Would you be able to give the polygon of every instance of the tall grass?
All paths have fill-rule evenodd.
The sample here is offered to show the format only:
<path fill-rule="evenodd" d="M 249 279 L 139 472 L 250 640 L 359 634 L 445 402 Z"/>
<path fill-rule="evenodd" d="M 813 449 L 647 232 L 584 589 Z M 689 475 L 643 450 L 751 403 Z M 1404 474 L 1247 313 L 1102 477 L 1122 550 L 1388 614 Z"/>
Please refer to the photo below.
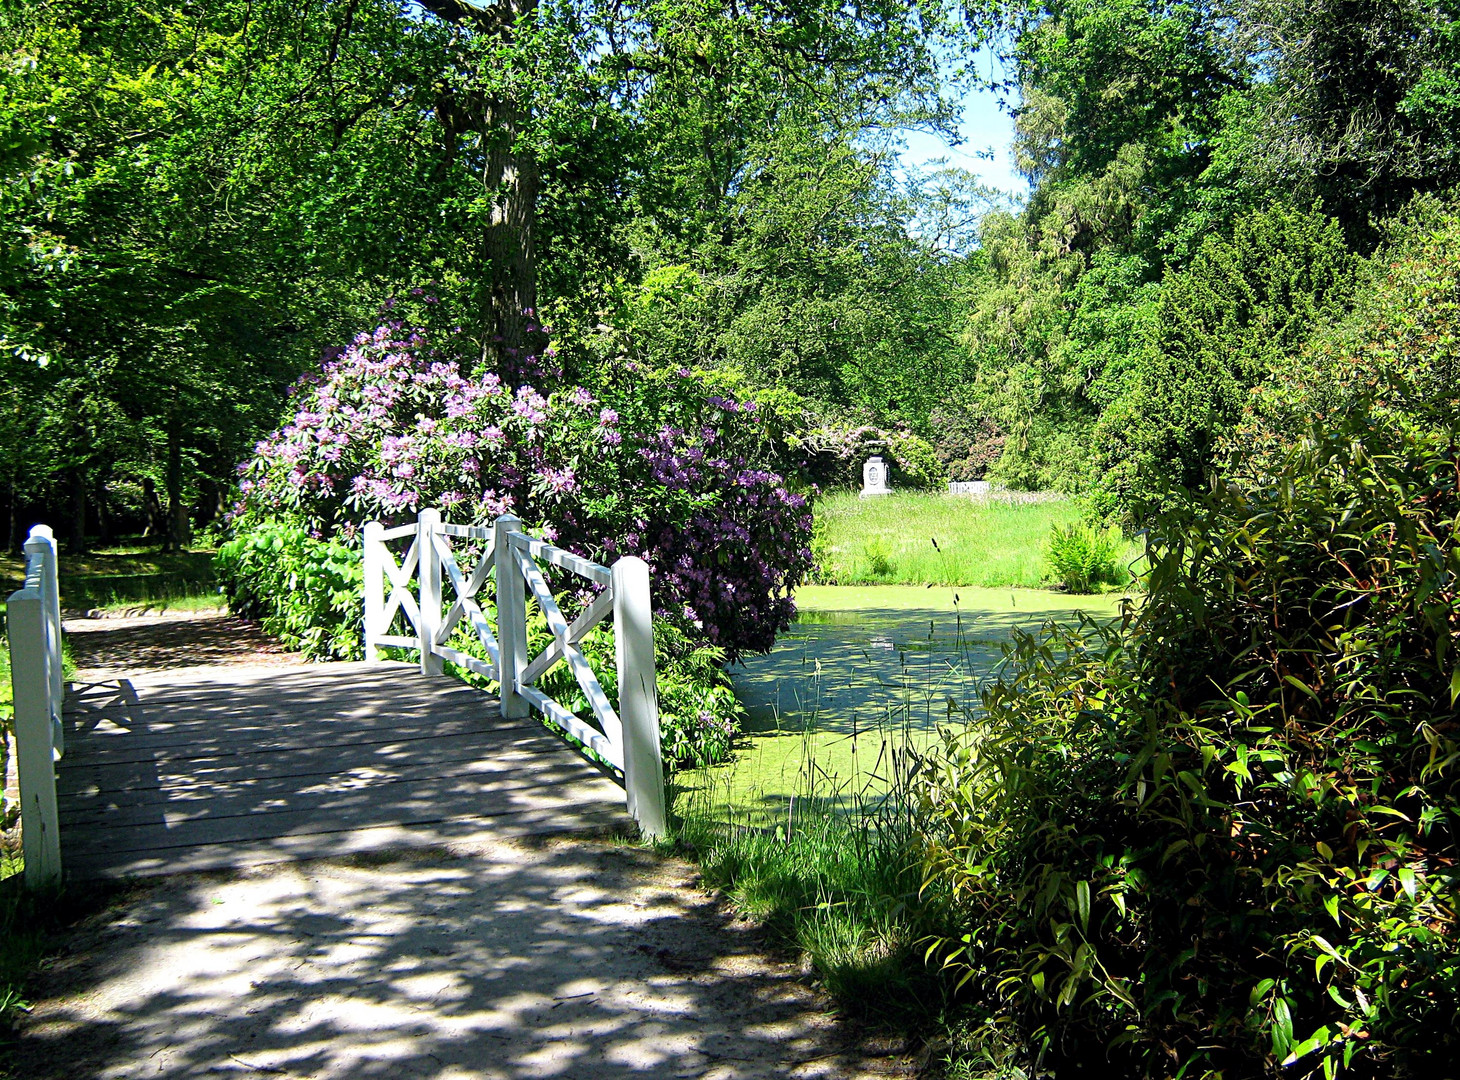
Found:
<path fill-rule="evenodd" d="M 919 1075 L 952 1080 L 1028 1080 L 1035 1053 L 1014 1039 L 994 987 L 961 985 L 959 975 L 928 960 L 929 943 L 960 932 L 944 890 L 923 888 L 929 822 L 920 797 L 946 749 L 943 733 L 981 714 L 982 691 L 996 672 L 986 648 L 960 616 L 953 645 L 938 664 L 900 664 L 900 675 L 878 675 L 890 693 L 874 723 L 846 725 L 814 708 L 797 714 L 801 752 L 795 776 L 758 775 L 758 750 L 750 747 L 738 763 L 753 779 L 726 769 L 676 799 L 679 844 L 701 866 L 705 883 L 723 891 L 738 909 L 764 922 L 785 945 L 800 953 L 841 1011 L 921 1045 Z M 813 683 L 833 675 L 818 663 L 805 677 Z M 773 740 L 788 734 L 778 723 Z M 820 701 L 814 689 L 804 700 Z"/>
<path fill-rule="evenodd" d="M 803 798 L 783 825 L 771 828 L 724 824 L 705 814 L 686 818 L 679 834 L 687 852 L 699 861 L 706 883 L 725 892 L 740 910 L 764 922 L 786 944 L 800 950 L 844 1012 L 914 1028 L 934 1022 L 944 1007 L 943 985 L 923 964 L 918 942 L 929 929 L 921 926 L 916 902 L 921 869 L 907 825 L 892 818 L 858 820 Z"/>
<path fill-rule="evenodd" d="M 825 584 L 888 584 L 1002 587 L 1037 587 L 1051 580 L 1045 554 L 1052 527 L 1076 524 L 1082 515 L 1074 503 L 1062 500 L 1023 504 L 936 494 L 902 493 L 866 500 L 848 491 L 826 494 L 817 507 L 816 553 L 821 566 L 816 581 Z"/>

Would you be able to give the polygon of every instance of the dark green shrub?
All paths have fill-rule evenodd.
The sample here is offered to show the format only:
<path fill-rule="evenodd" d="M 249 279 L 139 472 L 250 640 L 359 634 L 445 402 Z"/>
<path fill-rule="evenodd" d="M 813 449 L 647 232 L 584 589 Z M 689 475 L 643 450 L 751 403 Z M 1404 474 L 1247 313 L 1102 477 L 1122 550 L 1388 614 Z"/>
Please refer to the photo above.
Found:
<path fill-rule="evenodd" d="M 1005 434 L 995 421 L 975 409 L 953 405 L 934 409 L 929 418 L 929 425 L 934 433 L 933 444 L 936 455 L 948 480 L 971 481 L 984 479 L 989 469 L 999 458 L 1006 440 Z"/>
<path fill-rule="evenodd" d="M 1067 527 L 1053 526 L 1046 550 L 1046 557 L 1054 577 L 1072 593 L 1083 594 L 1097 592 L 1102 585 L 1113 585 L 1119 582 L 1118 554 L 1119 550 L 1118 534 L 1110 530 L 1073 524 Z"/>
<path fill-rule="evenodd" d="M 325 541 L 312 538 L 302 527 L 267 521 L 221 545 L 215 558 L 216 572 L 232 613 L 260 622 L 265 631 L 311 660 L 351 660 L 363 657 L 363 572 L 359 548 L 337 540 Z"/>
<path fill-rule="evenodd" d="M 1183 271 L 1170 273 L 1162 283 L 1153 332 L 1134 352 L 1123 392 L 1104 410 L 1095 432 L 1097 466 L 1092 481 L 1100 504 L 1140 519 L 1152 511 L 1174 507 L 1187 492 L 1204 488 L 1218 459 L 1221 444 L 1240 421 L 1251 390 L 1275 372 L 1292 366 L 1292 359 L 1316 331 L 1344 314 L 1352 300 L 1359 261 L 1347 248 L 1338 223 L 1320 213 L 1279 205 L 1237 219 L 1232 237 L 1209 237 Z"/>
<path fill-rule="evenodd" d="M 942 956 L 1005 1017 L 1009 1032 L 1047 1049 L 1046 1064 L 1106 1059 L 1114 1076 L 1438 1076 L 1460 1057 L 1460 927 L 1457 923 L 1460 805 L 1457 694 L 1460 690 L 1459 434 L 1454 382 L 1444 394 L 1426 374 L 1457 347 L 1432 324 L 1424 334 L 1377 325 L 1369 341 L 1422 345 L 1419 377 L 1369 361 L 1354 366 L 1346 409 L 1302 437 L 1254 437 L 1223 483 L 1182 513 L 1162 520 L 1150 548 L 1149 598 L 1120 622 L 1019 636 L 1003 678 L 986 693 L 983 712 L 930 763 L 923 788 L 928 890 L 955 905 L 959 928 L 943 938 Z"/>

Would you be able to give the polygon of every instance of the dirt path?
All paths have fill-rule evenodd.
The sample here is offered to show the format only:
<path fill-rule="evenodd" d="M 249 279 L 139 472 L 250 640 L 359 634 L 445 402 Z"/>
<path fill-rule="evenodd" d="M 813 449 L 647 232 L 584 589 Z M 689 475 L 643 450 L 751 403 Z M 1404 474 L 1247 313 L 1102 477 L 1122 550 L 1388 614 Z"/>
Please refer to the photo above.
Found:
<path fill-rule="evenodd" d="M 389 859 L 289 865 L 246 874 L 171 878 L 147 886 L 83 928 L 34 989 L 37 1006 L 24 1025 L 16 1073 L 32 1080 L 250 1075 L 323 1078 L 668 1078 L 879 1077 L 911 1075 L 902 1057 L 858 1044 L 794 967 L 769 955 L 762 934 L 695 886 L 693 867 L 631 847 L 579 841 L 538 846 L 508 845 Z"/>
<path fill-rule="evenodd" d="M 769 949 L 764 933 L 698 887 L 694 866 L 627 845 L 577 840 L 530 843 L 480 841 L 419 851 L 155 879 L 133 886 L 77 928 L 27 990 L 33 1005 L 15 1044 L 14 1075 L 33 1080 L 115 1080 L 227 1076 L 471 1080 L 546 1078 L 866 1078 L 914 1075 L 901 1051 L 872 1044 L 838 1020 L 798 967 Z M 71 647 L 84 678 L 98 679 L 198 662 L 297 662 L 243 623 L 216 616 L 68 622 Z"/>
<path fill-rule="evenodd" d="M 274 639 L 265 634 L 258 625 L 217 610 L 170 612 L 129 617 L 65 618 L 64 631 L 76 670 L 76 682 L 97 682 L 105 679 L 184 667 L 229 665 L 294 664 L 303 662 L 296 654 L 289 653 Z"/>

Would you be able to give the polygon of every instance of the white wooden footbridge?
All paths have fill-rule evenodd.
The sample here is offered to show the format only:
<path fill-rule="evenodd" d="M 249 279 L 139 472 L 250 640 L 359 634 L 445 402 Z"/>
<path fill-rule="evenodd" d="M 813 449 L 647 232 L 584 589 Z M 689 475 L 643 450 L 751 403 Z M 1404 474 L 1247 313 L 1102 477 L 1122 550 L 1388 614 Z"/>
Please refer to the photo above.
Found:
<path fill-rule="evenodd" d="M 632 820 L 648 836 L 666 832 L 648 567 L 632 556 L 606 568 L 529 535 L 508 515 L 488 527 L 444 524 L 435 510 L 423 510 L 416 522 L 388 529 L 372 522 L 364 531 L 364 662 L 267 669 L 194 668 L 85 686 L 65 685 L 55 542 L 48 528 L 36 527 L 26 544 L 26 585 L 9 597 L 8 620 L 26 879 L 30 886 L 77 878 L 167 873 L 417 846 L 470 845 L 471 839 L 620 830 Z M 620 701 L 615 709 L 578 646 L 589 629 L 612 617 Z M 538 688 L 544 673 L 565 663 L 588 704 L 587 720 Z M 547 621 L 552 641 L 539 656 L 528 658 L 528 596 Z M 576 583 L 581 611 L 569 623 L 549 586 L 549 578 Z M 500 700 L 443 673 L 447 662 L 500 683 Z M 495 625 L 479 601 L 490 581 L 495 594 Z M 416 664 L 385 660 L 387 650 L 414 650 Z M 481 649 L 461 649 L 464 626 Z"/>

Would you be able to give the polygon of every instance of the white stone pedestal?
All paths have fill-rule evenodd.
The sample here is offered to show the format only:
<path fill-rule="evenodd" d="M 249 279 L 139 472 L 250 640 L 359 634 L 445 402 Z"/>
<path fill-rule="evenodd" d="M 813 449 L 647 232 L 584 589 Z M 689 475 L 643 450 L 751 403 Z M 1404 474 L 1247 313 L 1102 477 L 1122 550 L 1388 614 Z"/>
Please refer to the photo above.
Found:
<path fill-rule="evenodd" d="M 873 456 L 864 464 L 863 475 L 863 487 L 860 493 L 860 497 L 865 498 L 889 495 L 892 493 L 888 483 L 888 468 L 880 456 Z"/>

